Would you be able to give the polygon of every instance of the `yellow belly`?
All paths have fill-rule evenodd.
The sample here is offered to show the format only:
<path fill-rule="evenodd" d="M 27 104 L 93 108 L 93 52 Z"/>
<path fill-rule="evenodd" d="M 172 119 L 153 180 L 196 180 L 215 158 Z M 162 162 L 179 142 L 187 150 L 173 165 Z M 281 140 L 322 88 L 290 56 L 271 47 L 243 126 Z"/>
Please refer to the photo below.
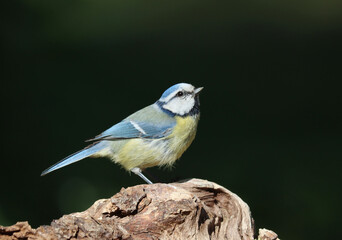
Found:
<path fill-rule="evenodd" d="M 195 138 L 198 120 L 199 117 L 194 118 L 194 117 L 189 116 L 187 117 L 176 117 L 177 123 L 172 133 L 168 136 L 164 138 L 151 140 L 147 139 L 134 139 L 128 140 L 126 144 L 115 154 L 113 160 L 117 163 L 121 164 L 125 169 L 130 170 L 135 167 L 138 167 L 142 169 L 155 166 L 162 166 L 167 165 L 171 166 L 184 152 L 190 145 Z"/>

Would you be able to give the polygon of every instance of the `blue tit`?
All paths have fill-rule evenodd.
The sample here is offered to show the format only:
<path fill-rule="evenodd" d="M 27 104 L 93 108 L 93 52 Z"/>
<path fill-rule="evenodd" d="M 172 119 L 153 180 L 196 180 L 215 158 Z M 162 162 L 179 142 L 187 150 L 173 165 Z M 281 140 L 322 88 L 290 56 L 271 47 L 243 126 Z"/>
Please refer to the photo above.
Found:
<path fill-rule="evenodd" d="M 194 139 L 196 134 L 200 113 L 199 104 L 199 93 L 203 88 L 196 88 L 190 84 L 184 83 L 179 83 L 167 89 L 158 101 L 134 113 L 89 141 L 95 142 L 93 144 L 69 156 L 57 163 L 42 172 L 41 176 L 88 157 L 107 157 L 127 170 L 136 174 L 149 184 L 153 183 L 142 174 L 142 170 L 150 167 L 159 166 L 171 166 L 184 152 L 190 145 Z"/>

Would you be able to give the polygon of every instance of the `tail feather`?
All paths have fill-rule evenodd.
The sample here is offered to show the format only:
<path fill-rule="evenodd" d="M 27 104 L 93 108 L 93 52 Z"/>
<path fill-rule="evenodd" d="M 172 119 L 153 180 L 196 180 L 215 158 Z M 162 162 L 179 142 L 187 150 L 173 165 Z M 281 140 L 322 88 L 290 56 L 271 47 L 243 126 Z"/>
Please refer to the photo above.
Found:
<path fill-rule="evenodd" d="M 43 176 L 49 173 L 58 169 L 76 162 L 88 157 L 92 155 L 105 148 L 106 147 L 104 143 L 103 145 L 103 142 L 99 142 L 89 146 L 88 147 L 73 154 L 67 157 L 53 165 L 48 168 L 41 173 L 41 176 Z"/>

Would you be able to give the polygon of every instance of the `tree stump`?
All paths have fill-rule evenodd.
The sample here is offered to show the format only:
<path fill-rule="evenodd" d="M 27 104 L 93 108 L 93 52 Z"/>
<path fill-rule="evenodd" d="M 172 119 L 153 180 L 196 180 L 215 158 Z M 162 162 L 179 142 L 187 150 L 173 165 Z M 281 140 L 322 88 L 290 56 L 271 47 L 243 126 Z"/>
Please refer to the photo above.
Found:
<path fill-rule="evenodd" d="M 193 179 L 185 181 L 169 184 L 138 185 L 124 189 L 109 199 L 97 200 L 90 208 L 83 212 L 66 215 L 57 220 L 53 220 L 50 226 L 41 226 L 33 230 L 27 222 L 21 222 L 9 227 L 0 227 L 0 239 L 130 239 L 134 240 L 161 239 L 212 239 L 249 240 L 254 239 L 253 221 L 248 205 L 235 194 L 221 186 L 208 181 L 197 179 Z M 269 233 L 264 239 L 277 239 L 277 235 Z"/>

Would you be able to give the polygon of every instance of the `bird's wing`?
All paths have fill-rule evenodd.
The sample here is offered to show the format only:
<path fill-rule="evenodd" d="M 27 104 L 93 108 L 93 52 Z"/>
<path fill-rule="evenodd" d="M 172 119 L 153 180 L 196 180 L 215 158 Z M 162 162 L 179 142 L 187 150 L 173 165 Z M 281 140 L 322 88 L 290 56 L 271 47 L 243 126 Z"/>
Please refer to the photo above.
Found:
<path fill-rule="evenodd" d="M 168 136 L 172 131 L 173 125 L 157 125 L 149 123 L 143 122 L 138 122 L 131 120 L 125 120 L 113 126 L 99 135 L 94 138 L 86 141 L 110 140 L 130 139 L 135 138 L 142 138 L 153 139 L 162 138 Z"/>
<path fill-rule="evenodd" d="M 93 139 L 87 141 L 110 140 L 116 140 L 125 139 L 140 138 L 153 139 L 162 138 L 168 136 L 171 132 L 176 123 L 175 119 L 169 116 L 154 105 L 151 105 L 131 115 L 122 121 L 97 136 Z"/>

